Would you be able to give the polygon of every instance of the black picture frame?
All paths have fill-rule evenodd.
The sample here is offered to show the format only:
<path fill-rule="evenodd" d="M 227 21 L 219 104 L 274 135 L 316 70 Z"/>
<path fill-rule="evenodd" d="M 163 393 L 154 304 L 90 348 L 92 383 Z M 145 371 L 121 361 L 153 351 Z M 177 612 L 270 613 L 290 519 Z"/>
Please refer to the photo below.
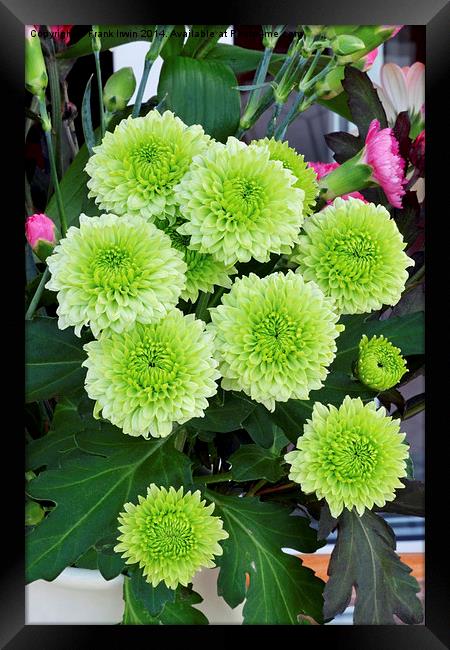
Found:
<path fill-rule="evenodd" d="M 0 646 L 10 649 L 29 648 L 67 650 L 96 647 L 97 643 L 118 645 L 127 640 L 140 647 L 150 643 L 169 642 L 180 634 L 182 643 L 195 636 L 202 643 L 231 642 L 254 643 L 254 626 L 222 626 L 218 636 L 215 631 L 218 626 L 177 628 L 152 626 L 150 631 L 144 626 L 25 625 L 23 505 L 23 444 L 17 415 L 23 408 L 23 379 L 21 351 L 23 347 L 23 306 L 20 300 L 23 284 L 21 253 L 23 249 L 23 224 L 21 219 L 23 191 L 23 151 L 17 146 L 23 135 L 24 63 L 24 24 L 48 24 L 68 23 L 81 24 L 197 23 L 212 24 L 228 20 L 230 24 L 326 23 L 331 24 L 408 24 L 425 25 L 427 48 L 426 68 L 427 190 L 427 214 L 448 219 L 448 208 L 442 209 L 437 172 L 449 147 L 442 142 L 448 131 L 448 107 L 443 99 L 448 80 L 450 9 L 448 0 L 379 0 L 372 2 L 357 0 L 319 0 L 306 4 L 292 0 L 275 3 L 271 0 L 259 0 L 258 4 L 232 1 L 214 6 L 185 6 L 182 11 L 142 0 L 130 0 L 119 4 L 98 0 L 58 3 L 53 0 L 0 0 L 0 61 L 2 97 L 0 101 L 3 161 L 2 180 L 2 220 L 11 230 L 1 249 L 13 251 L 12 277 L 4 278 L 2 295 L 9 301 L 6 325 L 7 349 L 15 336 L 19 338 L 12 361 L 7 367 L 12 379 L 4 393 L 11 421 L 2 431 L 9 455 L 3 466 L 11 465 L 11 476 L 1 475 L 5 482 L 1 504 L 2 538 L 6 543 L 0 570 Z M 441 650 L 449 645 L 449 622 L 450 616 L 446 563 L 443 519 L 448 511 L 447 491 L 439 488 L 440 476 L 448 476 L 448 459 L 442 452 L 442 436 L 448 435 L 439 422 L 440 430 L 431 430 L 431 417 L 427 413 L 426 424 L 427 439 L 426 450 L 427 492 L 425 606 L 425 624 L 420 626 L 322 626 L 319 632 L 316 626 L 285 627 L 280 638 L 277 625 L 262 633 L 278 635 L 279 643 L 324 644 L 348 650 Z M 428 410 L 439 402 L 437 381 L 427 373 Z M 435 244 L 427 241 L 429 278 L 433 278 Z M 436 335 L 431 338 L 429 313 L 427 319 L 427 356 L 432 359 Z M 17 368 L 17 385 L 12 384 L 13 367 Z M 11 308 L 14 296 L 19 296 L 16 307 Z"/>

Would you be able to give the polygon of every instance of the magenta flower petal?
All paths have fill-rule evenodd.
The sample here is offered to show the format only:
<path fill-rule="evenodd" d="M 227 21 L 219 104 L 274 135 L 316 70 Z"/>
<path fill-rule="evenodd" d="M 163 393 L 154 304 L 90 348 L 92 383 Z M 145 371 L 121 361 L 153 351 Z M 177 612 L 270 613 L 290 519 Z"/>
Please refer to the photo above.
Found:
<path fill-rule="evenodd" d="M 402 197 L 405 193 L 404 186 L 406 182 L 404 173 L 405 169 L 405 163 L 399 152 L 399 146 L 391 128 L 380 129 L 380 125 L 378 120 L 372 120 L 366 137 L 365 148 L 362 159 L 363 162 L 371 166 L 373 170 L 373 179 L 381 186 L 385 193 L 387 198 L 391 205 L 398 208 L 402 208 Z"/>

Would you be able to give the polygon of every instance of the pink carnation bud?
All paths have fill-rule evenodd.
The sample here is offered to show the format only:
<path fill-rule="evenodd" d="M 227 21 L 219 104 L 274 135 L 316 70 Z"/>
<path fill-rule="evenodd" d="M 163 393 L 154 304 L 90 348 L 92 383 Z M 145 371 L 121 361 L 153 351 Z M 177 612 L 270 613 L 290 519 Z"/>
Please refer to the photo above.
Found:
<path fill-rule="evenodd" d="M 46 258 L 56 244 L 55 231 L 55 225 L 51 219 L 44 214 L 35 214 L 27 218 L 25 225 L 26 238 L 34 252 L 40 257 L 44 256 Z"/>
<path fill-rule="evenodd" d="M 377 57 L 378 53 L 378 48 L 376 48 L 363 57 L 362 62 L 363 60 L 363 71 L 367 71 L 371 68 Z"/>
<path fill-rule="evenodd" d="M 425 159 L 425 130 L 422 130 L 421 132 L 412 143 L 409 155 L 410 159 L 414 166 L 419 172 L 420 176 L 424 177 Z"/>
<path fill-rule="evenodd" d="M 341 166 L 336 162 L 331 163 L 315 162 L 309 162 L 308 165 L 313 168 L 316 173 L 318 181 L 319 180 L 334 170 Z M 368 202 L 360 192 L 356 191 L 342 195 L 341 196 L 342 199 L 346 200 L 350 197 L 359 199 L 366 203 Z M 328 199 L 327 204 L 331 204 L 333 201 Z"/>
<path fill-rule="evenodd" d="M 405 169 L 405 162 L 399 153 L 399 144 L 395 137 L 391 128 L 380 129 L 380 124 L 378 120 L 372 120 L 366 137 L 365 146 L 361 160 L 364 163 L 372 167 L 372 176 L 374 181 L 380 185 L 391 205 L 398 208 L 402 208 L 402 197 L 405 193 L 404 186 L 406 182 L 404 173 Z"/>

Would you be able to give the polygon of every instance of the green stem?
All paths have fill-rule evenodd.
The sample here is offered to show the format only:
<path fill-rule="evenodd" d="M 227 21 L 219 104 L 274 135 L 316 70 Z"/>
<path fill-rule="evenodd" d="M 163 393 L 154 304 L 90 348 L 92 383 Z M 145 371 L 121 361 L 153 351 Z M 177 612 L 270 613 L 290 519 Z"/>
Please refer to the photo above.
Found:
<path fill-rule="evenodd" d="M 292 105 L 289 111 L 282 122 L 275 131 L 274 138 L 277 140 L 283 140 L 285 137 L 287 129 L 297 113 L 297 110 L 303 100 L 304 94 L 302 91 L 299 91 L 296 96 Z"/>
<path fill-rule="evenodd" d="M 144 68 L 138 91 L 132 113 L 132 117 L 135 118 L 139 116 L 140 111 L 143 97 L 144 93 L 147 83 L 150 71 L 153 63 L 153 59 L 146 58 L 144 64 Z"/>
<path fill-rule="evenodd" d="M 39 284 L 33 297 L 27 310 L 25 317 L 26 320 L 31 320 L 36 309 L 38 305 L 44 289 L 46 283 L 50 276 L 50 272 L 47 266 L 41 277 Z"/>
<path fill-rule="evenodd" d="M 61 234 L 64 238 L 67 231 L 67 222 L 62 195 L 60 188 L 56 166 L 51 133 L 51 122 L 48 115 L 45 102 L 45 98 L 40 98 L 39 101 L 40 112 L 47 145 L 51 171 L 52 181 L 53 181 L 60 220 Z"/>
<path fill-rule="evenodd" d="M 62 125 L 61 102 L 61 92 L 59 74 L 58 64 L 56 59 L 53 39 L 50 39 L 50 43 L 51 53 L 47 60 L 47 64 L 49 83 L 51 102 L 51 113 L 52 125 L 55 135 L 54 140 L 56 155 L 56 162 L 58 173 L 58 177 L 62 178 L 63 173 L 62 162 Z"/>
<path fill-rule="evenodd" d="M 250 497 L 255 496 L 256 492 L 267 483 L 267 480 L 263 479 L 261 479 L 255 484 L 250 488 L 246 494 L 246 497 Z"/>
<path fill-rule="evenodd" d="M 207 311 L 210 298 L 211 297 L 209 293 L 200 292 L 200 297 L 198 298 L 197 305 L 195 311 L 195 315 L 197 319 L 203 320 L 208 319 L 209 315 L 208 311 Z"/>
<path fill-rule="evenodd" d="M 231 471 L 218 474 L 210 474 L 194 476 L 193 478 L 195 483 L 210 484 L 214 483 L 227 482 L 233 479 L 232 472 Z"/>
<path fill-rule="evenodd" d="M 187 435 L 185 430 L 181 429 L 175 434 L 174 447 L 176 449 L 181 452 L 183 452 L 184 447 L 186 440 Z"/>
<path fill-rule="evenodd" d="M 216 290 L 209 304 L 209 308 L 215 307 L 220 301 L 225 291 L 225 287 L 220 287 L 220 288 Z"/>
<path fill-rule="evenodd" d="M 247 130 L 254 121 L 253 118 L 258 105 L 261 94 L 261 88 L 258 88 L 251 91 L 250 92 L 249 98 L 240 121 L 240 126 L 239 130 L 240 136 L 246 130 Z M 260 86 L 264 81 L 267 74 L 273 50 L 271 47 L 265 47 L 263 55 L 258 64 L 253 81 L 253 86 Z"/>
<path fill-rule="evenodd" d="M 94 52 L 96 71 L 97 81 L 98 87 L 99 105 L 101 128 L 102 140 L 106 132 L 106 127 L 105 114 L 103 102 L 103 89 L 101 72 L 100 59 L 100 52 L 96 50 Z"/>

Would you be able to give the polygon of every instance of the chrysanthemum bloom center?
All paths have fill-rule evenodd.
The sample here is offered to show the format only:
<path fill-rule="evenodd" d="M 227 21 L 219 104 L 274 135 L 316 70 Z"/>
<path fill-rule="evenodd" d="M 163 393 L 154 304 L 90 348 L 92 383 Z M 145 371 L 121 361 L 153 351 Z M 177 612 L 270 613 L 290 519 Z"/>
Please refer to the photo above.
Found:
<path fill-rule="evenodd" d="M 184 513 L 175 510 L 168 511 L 149 516 L 146 520 L 142 532 L 142 541 L 146 551 L 150 553 L 153 557 L 161 557 L 165 559 L 169 558 L 173 559 L 183 557 L 187 555 L 195 545 L 195 536 L 193 527 Z"/>
<path fill-rule="evenodd" d="M 103 249 L 98 251 L 93 262 L 93 278 L 97 285 L 105 288 L 120 289 L 126 287 L 134 279 L 136 268 L 128 252 L 117 246 Z"/>
<path fill-rule="evenodd" d="M 155 191 L 174 184 L 182 174 L 182 171 L 176 172 L 172 165 L 173 159 L 173 153 L 170 146 L 158 138 L 154 137 L 143 143 L 142 143 L 133 150 L 131 157 L 134 164 L 135 173 L 140 182 L 152 185 Z"/>
<path fill-rule="evenodd" d="M 368 477 L 372 474 L 377 462 L 378 451 L 367 436 L 361 435 L 358 430 L 353 430 L 342 434 L 323 450 L 323 462 L 329 472 L 333 473 L 338 480 L 345 483 L 352 483 Z"/>
<path fill-rule="evenodd" d="M 156 341 L 149 341 L 145 343 L 138 345 L 129 355 L 127 371 L 129 384 L 142 389 L 147 393 L 151 394 L 155 393 L 166 392 L 177 384 L 177 377 L 178 365 L 176 359 L 176 355 L 166 344 Z"/>
<path fill-rule="evenodd" d="M 271 311 L 253 327 L 253 336 L 254 350 L 260 353 L 263 360 L 272 362 L 285 359 L 288 353 L 292 353 L 298 349 L 300 343 L 299 339 L 301 334 L 299 324 L 283 312 Z"/>
<path fill-rule="evenodd" d="M 252 179 L 238 177 L 233 179 L 228 179 L 224 182 L 223 189 L 223 206 L 226 211 L 229 218 L 238 220 L 251 218 L 259 213 L 259 208 L 262 202 L 264 192 L 259 183 Z"/>
<path fill-rule="evenodd" d="M 368 233 L 360 232 L 358 233 L 350 230 L 344 235 L 336 238 L 333 245 L 328 253 L 328 260 L 331 264 L 331 268 L 334 274 L 353 281 L 364 281 L 364 279 L 370 280 L 371 274 L 377 267 L 381 258 L 380 249 L 379 245 Z"/>

